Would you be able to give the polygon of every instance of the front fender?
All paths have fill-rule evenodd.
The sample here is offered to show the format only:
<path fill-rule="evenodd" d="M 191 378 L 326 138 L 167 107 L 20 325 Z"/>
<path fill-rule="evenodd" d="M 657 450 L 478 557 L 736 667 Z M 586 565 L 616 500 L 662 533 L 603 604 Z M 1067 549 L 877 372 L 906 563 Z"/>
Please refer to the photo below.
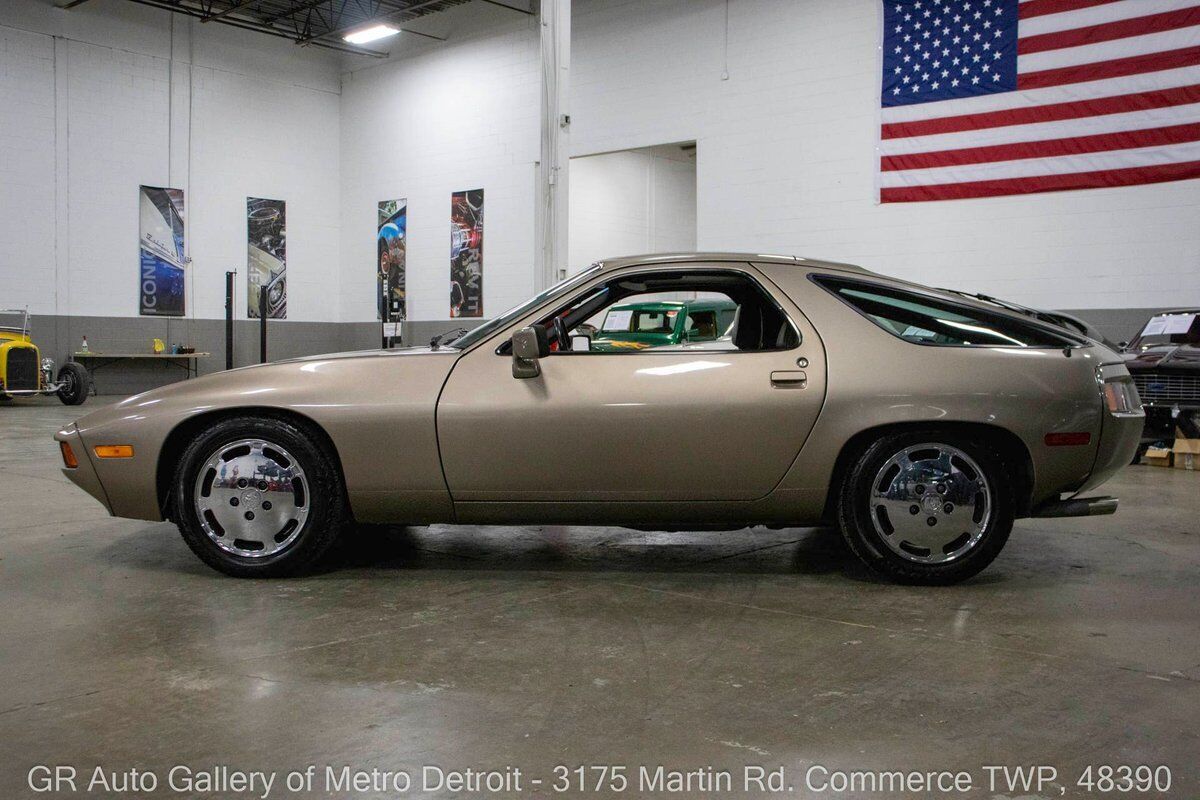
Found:
<path fill-rule="evenodd" d="M 451 504 L 440 467 L 434 423 L 435 401 L 458 351 L 396 351 L 318 357 L 239 369 L 182 382 L 134 396 L 79 419 L 76 433 L 91 458 L 96 446 L 118 444 L 133 446 L 133 458 L 92 460 L 112 515 L 151 520 L 162 520 L 157 479 L 160 467 L 170 470 L 190 437 L 171 436 L 181 426 L 194 426 L 231 415 L 270 412 L 300 416 L 326 433 L 340 460 L 352 510 L 358 520 L 419 522 L 449 519 Z"/>

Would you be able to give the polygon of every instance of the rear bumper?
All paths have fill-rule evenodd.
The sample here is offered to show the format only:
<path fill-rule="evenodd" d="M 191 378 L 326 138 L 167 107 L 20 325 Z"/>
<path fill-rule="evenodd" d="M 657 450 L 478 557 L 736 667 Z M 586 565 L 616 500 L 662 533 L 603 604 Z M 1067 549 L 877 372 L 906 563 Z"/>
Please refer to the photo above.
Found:
<path fill-rule="evenodd" d="M 1081 498 L 1077 497 L 1048 502 L 1037 508 L 1032 516 L 1043 518 L 1076 517 L 1085 516 L 1108 515 L 1114 514 L 1118 507 L 1118 498 L 1102 496 L 1101 497 Z"/>
<path fill-rule="evenodd" d="M 54 438 L 56 442 L 69 444 L 79 465 L 75 468 L 63 467 L 62 472 L 75 484 L 102 503 L 107 511 L 112 515 L 112 507 L 108 497 L 100 481 L 92 461 L 93 456 L 86 447 L 74 423 L 55 433 Z"/>
<path fill-rule="evenodd" d="M 1076 494 L 1096 488 L 1112 477 L 1120 470 L 1130 464 L 1142 439 L 1145 418 L 1142 412 L 1115 414 L 1104 411 L 1102 429 L 1092 470 L 1086 481 L 1075 490 Z"/>

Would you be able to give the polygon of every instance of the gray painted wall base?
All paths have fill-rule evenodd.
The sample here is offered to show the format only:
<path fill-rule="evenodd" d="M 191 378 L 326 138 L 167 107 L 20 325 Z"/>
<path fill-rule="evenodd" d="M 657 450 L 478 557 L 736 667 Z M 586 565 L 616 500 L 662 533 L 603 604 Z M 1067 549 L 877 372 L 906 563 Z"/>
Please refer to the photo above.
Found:
<path fill-rule="evenodd" d="M 1136 335 L 1150 317 L 1170 309 L 1158 308 L 1142 308 L 1138 309 L 1092 309 L 1074 310 L 1064 309 L 1064 311 L 1087 321 L 1093 325 L 1112 341 L 1116 343 L 1128 341 Z"/>
<path fill-rule="evenodd" d="M 161 338 L 169 349 L 174 344 L 193 347 L 199 352 L 210 352 L 210 357 L 197 359 L 200 375 L 221 371 L 225 369 L 225 324 L 223 319 L 158 318 L 148 317 L 89 317 L 40 316 L 32 318 L 33 339 L 45 355 L 61 364 L 80 348 L 82 338 L 86 335 L 91 353 L 151 353 L 153 338 Z M 274 320 L 268 322 L 268 359 L 275 360 L 339 351 L 379 348 L 381 330 L 378 323 L 333 323 Z M 183 370 L 169 363 L 127 361 L 101 366 L 94 374 L 97 394 L 125 396 L 176 381 L 184 377 Z M 234 366 L 246 366 L 259 362 L 259 324 L 257 320 L 239 320 L 234 323 Z"/>
<path fill-rule="evenodd" d="M 45 356 L 53 357 L 60 364 L 79 348 L 83 336 L 87 336 L 92 353 L 119 352 L 150 353 L 154 337 L 162 338 L 169 349 L 172 344 L 191 346 L 212 356 L 198 360 L 201 375 L 225 369 L 224 319 L 207 319 L 136 317 L 91 317 L 41 316 L 33 318 L 33 338 Z M 378 322 L 341 323 L 277 320 L 268 322 L 268 359 L 274 360 L 334 352 L 380 348 L 382 330 Z M 129 395 L 182 379 L 183 370 L 161 362 L 123 362 L 101 367 L 94 376 L 99 395 Z M 1095 309 L 1067 311 L 1090 322 L 1115 342 L 1129 340 L 1149 317 L 1165 309 L 1145 308 L 1141 309 Z M 416 320 L 402 322 L 403 345 L 425 346 L 431 337 L 458 327 L 472 329 L 485 322 L 479 318 L 434 321 Z M 259 324 L 257 320 L 235 320 L 234 366 L 254 365 L 259 359 Z"/>
<path fill-rule="evenodd" d="M 460 318 L 446 321 L 427 321 L 415 320 L 402 323 L 403 339 L 405 346 L 427 346 L 432 337 L 459 328 L 473 329 L 487 320 L 480 319 L 464 319 Z"/>

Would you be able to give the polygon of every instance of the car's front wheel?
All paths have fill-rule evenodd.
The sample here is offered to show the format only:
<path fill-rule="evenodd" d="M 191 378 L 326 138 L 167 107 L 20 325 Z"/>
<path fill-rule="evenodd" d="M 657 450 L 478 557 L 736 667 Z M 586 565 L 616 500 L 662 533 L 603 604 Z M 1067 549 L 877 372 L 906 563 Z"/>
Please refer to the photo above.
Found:
<path fill-rule="evenodd" d="M 1007 541 L 1014 519 L 1013 483 L 999 453 L 984 438 L 933 430 L 886 434 L 870 445 L 845 476 L 838 498 L 838 519 L 842 534 L 852 551 L 873 570 L 897 581 L 922 584 L 950 584 L 972 577 L 993 561 Z"/>
<path fill-rule="evenodd" d="M 57 394 L 61 402 L 66 405 L 80 405 L 85 402 L 90 392 L 92 384 L 90 375 L 85 367 L 77 362 L 68 362 L 63 365 L 58 374 L 59 387 Z"/>
<path fill-rule="evenodd" d="M 182 454 L 174 481 L 172 498 L 175 520 L 186 543 L 207 565 L 235 577 L 276 577 L 303 573 L 319 561 L 338 537 L 346 515 L 343 484 L 336 458 L 315 435 L 289 421 L 268 417 L 238 417 L 222 420 L 195 437 Z"/>

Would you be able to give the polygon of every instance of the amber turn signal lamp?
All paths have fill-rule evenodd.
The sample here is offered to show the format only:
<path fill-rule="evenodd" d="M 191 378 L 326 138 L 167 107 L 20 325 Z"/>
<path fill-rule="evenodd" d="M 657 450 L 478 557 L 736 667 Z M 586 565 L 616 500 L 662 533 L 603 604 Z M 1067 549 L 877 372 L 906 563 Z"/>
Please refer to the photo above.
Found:
<path fill-rule="evenodd" d="M 60 447 L 64 463 L 67 468 L 74 469 L 78 467 L 78 462 L 74 453 L 68 442 L 60 442 Z"/>
<path fill-rule="evenodd" d="M 1086 445 L 1090 443 L 1091 436 L 1090 432 L 1069 432 L 1047 433 L 1044 438 L 1044 441 L 1047 446 L 1073 446 Z"/>
<path fill-rule="evenodd" d="M 129 458 L 134 456 L 133 447 L 129 445 L 102 445 L 94 447 L 94 452 L 98 458 Z"/>

